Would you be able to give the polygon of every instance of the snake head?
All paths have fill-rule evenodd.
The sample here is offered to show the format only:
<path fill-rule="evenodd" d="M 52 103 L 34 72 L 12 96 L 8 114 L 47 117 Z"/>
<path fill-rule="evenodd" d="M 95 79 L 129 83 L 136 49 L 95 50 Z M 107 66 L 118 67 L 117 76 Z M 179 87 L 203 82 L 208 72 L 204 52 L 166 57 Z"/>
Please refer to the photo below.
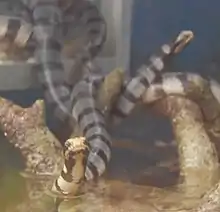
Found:
<path fill-rule="evenodd" d="M 180 34 L 179 34 L 174 42 L 173 50 L 173 54 L 174 52 L 175 54 L 181 52 L 183 49 L 184 48 L 189 44 L 194 37 L 194 36 L 193 32 L 189 30 L 184 30 L 186 31 L 181 31 Z"/>
<path fill-rule="evenodd" d="M 78 156 L 81 157 L 81 156 L 86 157 L 88 151 L 88 147 L 86 143 L 86 139 L 83 137 L 74 137 L 76 138 L 71 138 L 66 141 L 65 144 L 64 149 L 64 153 L 65 159 L 74 158 L 78 158 Z"/>

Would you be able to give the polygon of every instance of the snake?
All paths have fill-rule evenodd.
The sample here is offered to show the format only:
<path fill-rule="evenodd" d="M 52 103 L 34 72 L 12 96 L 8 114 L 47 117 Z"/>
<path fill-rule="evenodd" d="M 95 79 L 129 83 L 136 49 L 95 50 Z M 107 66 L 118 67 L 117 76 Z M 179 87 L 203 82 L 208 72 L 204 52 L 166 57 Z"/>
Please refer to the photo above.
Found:
<path fill-rule="evenodd" d="M 201 109 L 205 119 L 210 122 L 215 120 L 220 114 L 216 111 L 208 111 L 204 108 L 206 108 L 206 103 L 208 99 L 215 99 L 217 106 L 220 102 L 220 85 L 218 81 L 211 78 L 212 77 L 205 78 L 198 73 L 188 72 L 167 72 L 162 75 L 161 79 L 157 82 L 152 84 L 146 91 L 142 97 L 142 99 L 145 105 L 152 105 L 158 101 L 166 97 L 175 95 L 179 96 L 186 97 L 195 102 L 199 105 Z"/>

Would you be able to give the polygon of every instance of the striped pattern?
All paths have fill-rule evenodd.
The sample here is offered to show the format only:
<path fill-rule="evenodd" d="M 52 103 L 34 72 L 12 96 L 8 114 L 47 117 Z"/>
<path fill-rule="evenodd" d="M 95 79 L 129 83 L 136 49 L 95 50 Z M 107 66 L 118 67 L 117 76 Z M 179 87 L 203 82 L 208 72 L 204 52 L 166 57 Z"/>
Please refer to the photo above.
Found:
<path fill-rule="evenodd" d="M 153 55 L 149 58 L 148 63 L 141 66 L 137 71 L 137 76 L 131 79 L 124 87 L 122 93 L 118 99 L 115 107 L 113 111 L 115 118 L 119 120 L 126 117 L 130 114 L 137 104 L 141 99 L 146 90 L 148 90 L 152 83 L 160 80 L 162 72 L 166 64 L 166 59 L 170 58 L 180 52 L 181 52 L 184 47 L 189 44 L 193 37 L 193 33 L 190 31 L 182 31 L 171 43 L 162 45 L 159 52 L 157 54 Z"/>
<path fill-rule="evenodd" d="M 58 1 L 45 0 L 43 1 L 38 1 L 34 6 L 33 11 L 34 33 L 37 44 L 36 46 L 35 57 L 39 64 L 35 68 L 38 73 L 38 76 L 41 84 L 42 84 L 45 91 L 45 101 L 47 105 L 51 105 L 54 111 L 54 115 L 60 119 L 66 119 L 66 116 L 70 116 L 71 105 L 70 98 L 70 92 L 69 88 L 65 84 L 65 78 L 64 67 L 61 58 L 61 53 L 63 42 L 63 38 L 61 26 L 62 18 L 62 12 L 58 5 Z"/>
<path fill-rule="evenodd" d="M 28 22 L 23 21 L 18 17 L 11 17 L 3 15 L 0 15 L 0 39 L 7 39 L 10 43 L 14 43 L 18 46 L 20 47 L 24 47 L 27 44 L 33 33 L 32 27 L 31 24 L 27 23 Z"/>
<path fill-rule="evenodd" d="M 210 89 L 211 92 L 216 100 L 220 103 L 220 84 L 216 81 L 212 79 L 207 80 L 203 78 L 203 77 L 196 73 L 176 73 L 170 72 L 172 73 L 167 73 L 163 74 L 160 80 L 155 83 L 151 84 L 143 96 L 143 100 L 145 104 L 150 104 L 155 102 L 169 95 L 187 96 L 187 97 L 193 99 L 191 100 L 197 101 L 198 99 L 200 102 L 204 94 L 202 89 L 201 86 L 209 86 L 206 88 Z M 198 103 L 201 104 L 201 102 Z"/>
<path fill-rule="evenodd" d="M 207 128 L 212 127 L 211 133 L 215 136 L 219 134 L 218 127 L 213 127 L 214 125 L 219 126 L 220 108 L 219 109 L 220 101 L 220 84 L 216 81 L 212 79 L 207 79 L 203 77 L 196 73 L 167 73 L 162 76 L 161 80 L 155 83 L 151 84 L 151 86 L 147 89 L 145 93 L 142 97 L 142 102 L 146 105 L 153 104 L 162 99 L 170 95 L 175 96 L 186 97 L 194 102 L 198 105 L 200 109 Z"/>
<path fill-rule="evenodd" d="M 172 48 L 173 44 L 172 42 L 169 46 L 168 44 L 162 46 L 159 53 L 150 57 L 148 66 L 145 64 L 141 66 L 138 70 L 138 75 L 130 80 L 125 87 L 116 104 L 116 106 L 113 112 L 117 118 L 123 118 L 128 116 L 129 115 L 136 105 L 141 99 L 141 97 L 149 86 L 161 77 L 161 72 L 164 68 L 165 64 L 164 62 L 168 55 L 169 56 L 172 52 Z"/>
<path fill-rule="evenodd" d="M 79 82 L 74 88 L 72 93 L 73 101 L 73 108 L 72 112 L 73 116 L 77 121 L 88 143 L 90 149 L 88 158 L 86 168 L 85 176 L 87 180 L 97 179 L 104 172 L 109 161 L 111 156 L 111 139 L 106 127 L 105 120 L 103 115 L 99 109 L 96 104 L 95 97 L 97 89 L 96 85 L 100 82 L 101 78 L 94 75 L 95 76 L 90 76 Z"/>
<path fill-rule="evenodd" d="M 74 18 L 82 26 L 85 32 L 85 34 L 84 39 L 86 44 L 83 49 L 74 59 L 79 61 L 80 63 L 88 61 L 93 59 L 100 51 L 106 39 L 106 34 L 107 30 L 106 27 L 106 23 L 103 16 L 102 16 L 95 5 L 90 1 L 73 1 L 71 5 L 65 10 L 65 14 L 67 17 L 67 22 L 69 18 L 70 19 L 69 15 L 75 14 Z"/>
<path fill-rule="evenodd" d="M 106 29 L 105 24 L 96 7 L 92 3 L 85 1 L 75 1 L 66 9 L 64 14 L 61 11 L 58 6 L 58 1 L 47 1 L 43 1 L 36 3 L 33 12 L 33 19 L 35 24 L 34 28 L 34 32 L 37 42 L 36 57 L 40 64 L 37 68 L 39 72 L 39 78 L 45 90 L 45 96 L 46 104 L 54 111 L 53 115 L 60 120 L 63 121 L 71 117 L 71 109 L 72 105 L 70 99 L 70 87 L 65 84 L 64 68 L 61 59 L 61 50 L 63 45 L 62 41 L 65 39 L 62 33 L 62 27 L 59 26 L 62 21 L 62 15 L 66 15 L 68 16 L 71 11 L 76 13 L 76 18 L 79 22 L 86 30 L 86 42 L 81 52 L 78 53 L 74 59 L 74 63 L 73 72 L 82 72 L 82 68 L 84 64 L 94 58 L 101 48 L 106 36 Z"/>
<path fill-rule="evenodd" d="M 152 84 L 146 91 L 146 92 L 143 97 L 145 102 L 150 104 L 163 98 L 167 96 L 168 95 L 176 95 L 187 96 L 189 90 L 188 90 L 190 82 L 190 78 L 193 76 L 191 74 L 175 73 L 166 73 L 161 77 L 160 81 L 157 82 Z"/>

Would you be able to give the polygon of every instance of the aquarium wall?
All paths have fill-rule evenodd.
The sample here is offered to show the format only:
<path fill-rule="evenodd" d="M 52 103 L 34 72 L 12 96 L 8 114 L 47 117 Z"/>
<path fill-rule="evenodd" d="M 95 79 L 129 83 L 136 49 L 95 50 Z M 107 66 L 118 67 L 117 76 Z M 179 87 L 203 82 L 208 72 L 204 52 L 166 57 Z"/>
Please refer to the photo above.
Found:
<path fill-rule="evenodd" d="M 162 44 L 170 40 L 182 30 L 192 30 L 195 34 L 195 38 L 191 44 L 176 58 L 175 68 L 184 71 L 197 71 L 207 74 L 216 74 L 218 67 L 215 66 L 219 64 L 220 50 L 220 15 L 219 11 L 220 5 L 220 1 L 216 0 L 206 1 L 208 0 L 196 0 L 192 1 L 188 0 L 170 0 L 166 1 L 160 0 L 134 0 L 132 28 L 131 51 L 131 73 L 134 74 L 137 67 L 153 52 Z"/>

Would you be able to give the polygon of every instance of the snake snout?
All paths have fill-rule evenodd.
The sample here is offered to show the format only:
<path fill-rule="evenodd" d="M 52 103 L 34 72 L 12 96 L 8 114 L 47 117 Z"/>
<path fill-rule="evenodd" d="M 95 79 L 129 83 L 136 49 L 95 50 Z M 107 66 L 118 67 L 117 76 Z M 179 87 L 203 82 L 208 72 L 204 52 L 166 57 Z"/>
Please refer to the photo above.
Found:
<path fill-rule="evenodd" d="M 77 155 L 81 154 L 81 153 L 86 155 L 87 151 L 88 151 L 88 147 L 87 145 L 84 137 L 74 137 L 76 138 L 71 138 L 66 141 L 65 146 L 66 148 L 65 153 L 66 157 L 76 157 Z"/>
<path fill-rule="evenodd" d="M 176 40 L 174 43 L 174 53 L 178 53 L 190 43 L 194 37 L 194 35 L 192 31 L 188 30 L 183 30 L 185 31 L 181 31 Z"/>

